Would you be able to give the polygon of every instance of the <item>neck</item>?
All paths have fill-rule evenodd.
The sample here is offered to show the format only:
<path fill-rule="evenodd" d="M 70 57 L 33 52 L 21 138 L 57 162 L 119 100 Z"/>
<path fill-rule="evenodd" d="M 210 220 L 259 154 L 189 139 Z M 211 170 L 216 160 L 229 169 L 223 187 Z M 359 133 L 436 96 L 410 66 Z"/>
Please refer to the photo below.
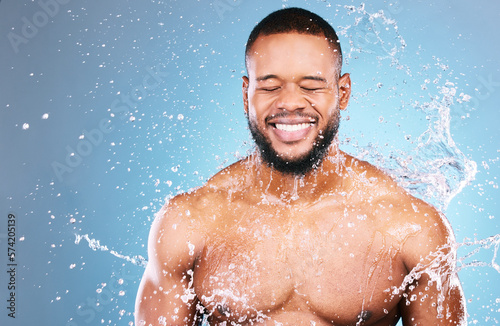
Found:
<path fill-rule="evenodd" d="M 251 157 L 255 163 L 254 174 L 254 180 L 256 187 L 268 202 L 281 202 L 287 204 L 292 204 L 300 202 L 311 202 L 318 198 L 327 188 L 330 189 L 335 186 L 340 187 L 342 182 L 342 173 L 344 169 L 344 153 L 338 149 L 338 145 L 334 142 L 330 147 L 327 155 L 323 160 L 319 167 L 316 168 L 304 175 L 295 175 L 280 172 L 269 166 L 263 161 L 258 153 L 254 153 Z"/>

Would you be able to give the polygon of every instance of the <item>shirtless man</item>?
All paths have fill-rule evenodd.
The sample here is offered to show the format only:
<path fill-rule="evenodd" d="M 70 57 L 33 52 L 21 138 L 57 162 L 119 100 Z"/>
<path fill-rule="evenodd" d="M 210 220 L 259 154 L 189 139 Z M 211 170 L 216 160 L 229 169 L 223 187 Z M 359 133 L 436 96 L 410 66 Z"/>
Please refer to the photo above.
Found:
<path fill-rule="evenodd" d="M 341 151 L 336 137 L 340 113 L 348 105 L 351 84 L 349 74 L 341 74 L 341 52 L 336 33 L 329 24 L 313 13 L 296 7 L 273 12 L 255 27 L 247 43 L 246 62 L 248 76 L 243 77 L 243 101 L 251 132 L 258 148 L 253 154 L 221 171 L 200 188 L 177 196 L 168 202 L 157 215 L 152 227 L 148 244 L 149 260 L 140 287 L 136 304 L 136 325 L 195 325 L 200 315 L 205 314 L 210 325 L 394 325 L 402 318 L 404 325 L 465 325 L 465 303 L 457 276 L 453 271 L 453 235 L 446 219 L 430 205 L 410 195 L 380 170 Z"/>

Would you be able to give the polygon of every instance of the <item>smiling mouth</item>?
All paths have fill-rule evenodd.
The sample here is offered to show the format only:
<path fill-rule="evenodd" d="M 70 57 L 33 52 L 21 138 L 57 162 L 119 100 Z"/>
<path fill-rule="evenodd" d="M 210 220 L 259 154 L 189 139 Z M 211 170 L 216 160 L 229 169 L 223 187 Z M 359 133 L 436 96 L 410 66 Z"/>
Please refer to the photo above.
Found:
<path fill-rule="evenodd" d="M 307 123 L 291 124 L 287 124 L 278 123 L 274 124 L 274 126 L 276 129 L 287 132 L 291 132 L 303 130 L 308 128 L 312 126 L 314 124 L 312 123 Z"/>
<path fill-rule="evenodd" d="M 287 143 L 290 144 L 298 142 L 306 139 L 308 135 L 311 131 L 315 124 L 315 122 L 311 121 L 277 121 L 273 123 L 268 124 L 273 127 L 272 133 L 276 138 L 279 142 Z"/>

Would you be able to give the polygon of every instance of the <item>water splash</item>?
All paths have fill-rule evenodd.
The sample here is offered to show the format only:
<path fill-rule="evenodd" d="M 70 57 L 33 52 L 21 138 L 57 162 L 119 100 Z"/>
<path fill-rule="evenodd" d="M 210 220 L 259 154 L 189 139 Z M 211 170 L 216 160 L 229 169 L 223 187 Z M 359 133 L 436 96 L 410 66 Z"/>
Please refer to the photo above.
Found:
<path fill-rule="evenodd" d="M 410 305 L 414 301 L 418 299 L 418 294 L 411 294 L 413 283 L 421 278 L 425 273 L 429 278 L 429 282 L 428 286 L 435 286 L 442 293 L 437 297 L 436 308 L 438 314 L 438 318 L 443 318 L 445 310 L 443 303 L 444 299 L 453 288 L 454 282 L 458 282 L 458 278 L 453 277 L 447 280 L 443 276 L 450 275 L 455 276 L 462 270 L 466 268 L 481 267 L 491 267 L 500 273 L 500 266 L 496 261 L 500 244 L 500 234 L 480 240 L 468 241 L 461 243 L 454 243 L 450 245 L 446 245 L 428 255 L 425 260 L 429 262 L 424 265 L 419 264 L 408 273 L 399 287 L 393 287 L 385 291 L 391 292 L 391 300 L 396 296 L 402 294 L 406 301 L 406 305 Z M 471 262 L 465 262 L 470 258 L 474 257 L 483 249 L 489 249 L 493 247 L 493 256 L 490 262 L 475 260 Z M 476 247 L 465 256 L 456 258 L 455 255 L 460 248 L 465 249 L 469 247 Z M 428 299 L 426 296 L 419 292 L 421 302 Z M 404 292 L 410 288 L 410 295 Z"/>
<path fill-rule="evenodd" d="M 457 245 L 457 249 L 461 247 L 476 247 L 466 255 L 462 257 L 457 258 L 456 262 L 457 262 L 456 272 L 458 272 L 465 268 L 474 267 L 490 267 L 494 269 L 500 274 L 500 265 L 496 262 L 498 255 L 498 251 L 500 247 L 500 233 L 495 235 L 481 240 L 466 241 Z M 489 249 L 493 247 L 493 255 L 490 262 L 481 261 L 474 259 L 470 262 L 465 262 L 469 259 L 472 258 L 476 255 L 483 249 Z"/>
<path fill-rule="evenodd" d="M 380 61 L 388 59 L 391 60 L 391 66 L 396 65 L 400 69 L 404 67 L 399 65 L 399 58 L 402 54 L 407 46 L 406 42 L 400 33 L 396 20 L 390 18 L 388 14 L 382 10 L 372 13 L 368 12 L 365 8 L 365 4 L 363 3 L 358 7 L 350 5 L 344 6 L 348 15 L 358 14 L 355 18 L 354 24 L 346 26 L 340 28 L 339 34 L 348 37 L 350 48 L 343 54 L 346 64 L 358 54 L 363 53 L 373 55 Z"/>
<path fill-rule="evenodd" d="M 429 124 L 427 130 L 419 136 L 417 147 L 405 157 L 391 155 L 393 165 L 387 168 L 393 177 L 406 189 L 420 197 L 433 202 L 440 210 L 444 211 L 452 199 L 474 180 L 477 170 L 477 163 L 467 158 L 456 145 L 450 133 L 450 108 L 456 101 L 456 89 L 453 83 L 446 82 L 444 86 L 438 86 L 440 95 L 422 104 L 416 104 L 415 108 L 421 110 L 426 113 Z"/>
<path fill-rule="evenodd" d="M 385 154 L 381 154 L 381 148 L 370 144 L 363 146 L 354 145 L 358 158 L 367 160 L 387 171 L 400 185 L 414 195 L 429 202 L 442 211 L 446 210 L 451 200 L 474 179 L 477 172 L 477 164 L 466 157 L 454 142 L 450 132 L 451 108 L 455 105 L 459 105 L 471 97 L 458 91 L 458 87 L 448 81 L 443 82 L 443 73 L 447 71 L 451 80 L 453 76 L 448 67 L 438 58 L 432 58 L 436 61 L 434 65 L 428 64 L 414 75 L 409 65 L 405 63 L 407 59 L 404 55 L 407 44 L 400 32 L 397 21 L 391 17 L 390 13 L 383 10 L 371 13 L 366 10 L 364 3 L 359 6 L 343 6 L 349 15 L 355 15 L 353 24 L 341 27 L 339 34 L 345 36 L 349 41 L 350 48 L 344 54 L 346 65 L 352 60 L 361 57 L 374 57 L 380 66 L 387 66 L 386 60 L 390 60 L 389 67 L 394 69 L 394 84 L 400 84 L 400 91 L 408 90 L 408 84 L 425 86 L 420 90 L 429 92 L 415 98 L 429 98 L 425 101 L 415 101 L 409 105 L 402 104 L 397 110 L 410 110 L 416 114 L 423 113 L 428 123 L 427 129 L 417 137 L 417 146 L 409 151 L 392 150 Z M 399 97 L 393 86 L 390 96 Z M 435 89 L 429 89 L 429 85 L 435 85 Z M 379 81 L 377 88 L 384 87 Z"/>
<path fill-rule="evenodd" d="M 121 254 L 114 250 L 110 249 L 105 245 L 101 245 L 99 240 L 89 237 L 88 234 L 80 235 L 75 233 L 75 244 L 79 245 L 82 239 L 87 241 L 89 247 L 94 251 L 106 251 L 118 258 L 126 260 L 126 261 L 138 266 L 146 267 L 147 263 L 146 259 L 140 255 L 130 256 Z"/>

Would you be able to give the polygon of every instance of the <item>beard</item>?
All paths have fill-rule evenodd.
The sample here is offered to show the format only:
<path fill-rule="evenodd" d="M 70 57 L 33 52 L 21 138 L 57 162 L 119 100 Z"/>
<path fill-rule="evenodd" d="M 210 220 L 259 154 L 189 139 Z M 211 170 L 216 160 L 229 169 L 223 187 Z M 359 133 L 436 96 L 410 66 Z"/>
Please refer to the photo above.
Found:
<path fill-rule="evenodd" d="M 306 153 L 296 158 L 290 159 L 285 159 L 273 149 L 270 139 L 258 128 L 257 124 L 248 119 L 248 123 L 251 134 L 255 142 L 263 160 L 268 166 L 273 168 L 282 173 L 298 176 L 303 176 L 314 169 L 318 168 L 326 156 L 330 145 L 337 134 L 339 128 L 340 118 L 340 113 L 337 109 L 328 122 L 327 127 L 316 138 L 311 149 Z"/>

